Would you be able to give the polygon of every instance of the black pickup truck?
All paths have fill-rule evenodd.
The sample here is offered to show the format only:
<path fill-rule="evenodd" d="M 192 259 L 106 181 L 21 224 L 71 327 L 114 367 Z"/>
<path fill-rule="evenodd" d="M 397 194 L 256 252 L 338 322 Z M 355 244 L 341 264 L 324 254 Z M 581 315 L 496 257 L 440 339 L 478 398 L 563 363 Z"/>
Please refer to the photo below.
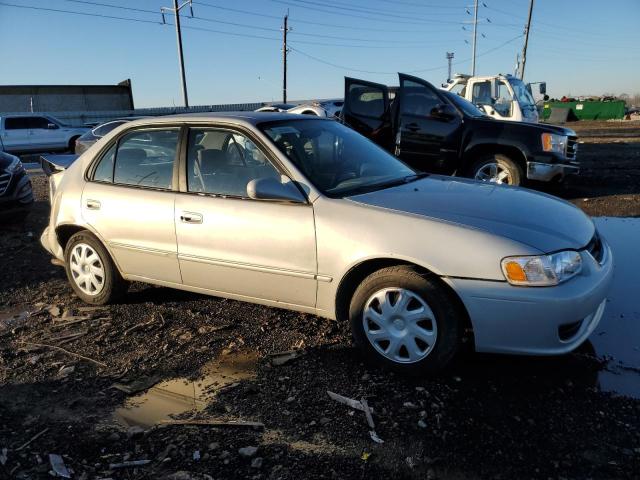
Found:
<path fill-rule="evenodd" d="M 341 116 L 342 122 L 375 142 L 417 170 L 463 176 L 491 182 L 520 185 L 527 180 L 546 181 L 560 181 L 567 174 L 580 172 L 576 158 L 578 137 L 572 129 L 550 125 L 496 120 L 487 116 L 473 104 L 453 93 L 438 89 L 425 80 L 405 74 L 399 74 L 400 87 L 392 87 L 353 78 L 345 78 L 345 101 Z"/>

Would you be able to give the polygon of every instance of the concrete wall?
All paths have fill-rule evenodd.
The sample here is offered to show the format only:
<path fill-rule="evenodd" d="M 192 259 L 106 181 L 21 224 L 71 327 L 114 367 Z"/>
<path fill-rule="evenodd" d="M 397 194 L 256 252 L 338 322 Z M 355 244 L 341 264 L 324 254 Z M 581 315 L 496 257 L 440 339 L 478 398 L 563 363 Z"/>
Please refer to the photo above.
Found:
<path fill-rule="evenodd" d="M 63 112 L 96 111 L 130 110 L 134 108 L 130 82 L 128 80 L 117 85 L 57 86 L 36 85 L 18 86 L 0 86 L 0 112 Z"/>

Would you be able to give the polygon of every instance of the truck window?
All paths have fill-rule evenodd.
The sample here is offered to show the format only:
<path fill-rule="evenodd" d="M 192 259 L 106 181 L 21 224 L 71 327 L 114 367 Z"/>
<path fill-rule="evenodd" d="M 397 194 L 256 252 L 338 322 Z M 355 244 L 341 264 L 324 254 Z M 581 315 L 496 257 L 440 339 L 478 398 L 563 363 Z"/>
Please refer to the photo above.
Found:
<path fill-rule="evenodd" d="M 353 84 L 349 88 L 349 97 L 350 109 L 353 114 L 379 118 L 384 114 L 384 91 L 368 86 Z"/>
<path fill-rule="evenodd" d="M 464 97 L 466 93 L 466 84 L 460 83 L 458 83 L 452 87 L 450 91 L 462 97 Z"/>
<path fill-rule="evenodd" d="M 28 121 L 29 117 L 9 117 L 5 119 L 5 129 L 8 130 L 29 129 Z"/>
<path fill-rule="evenodd" d="M 503 117 L 512 117 L 512 98 L 511 94 L 507 85 L 504 81 L 499 81 L 497 88 L 498 88 L 496 101 L 493 106 L 496 111 Z"/>
<path fill-rule="evenodd" d="M 479 105 L 492 105 L 491 88 L 491 81 L 484 81 L 482 82 L 477 82 L 473 84 L 472 95 L 472 103 Z"/>
<path fill-rule="evenodd" d="M 29 127 L 32 129 L 47 129 L 49 123 L 53 123 L 54 122 L 45 117 L 29 117 Z"/>
<path fill-rule="evenodd" d="M 404 80 L 403 87 L 401 105 L 401 114 L 406 114 L 426 117 L 430 116 L 432 109 L 440 103 L 440 100 L 432 90 L 424 85 L 408 80 Z"/>

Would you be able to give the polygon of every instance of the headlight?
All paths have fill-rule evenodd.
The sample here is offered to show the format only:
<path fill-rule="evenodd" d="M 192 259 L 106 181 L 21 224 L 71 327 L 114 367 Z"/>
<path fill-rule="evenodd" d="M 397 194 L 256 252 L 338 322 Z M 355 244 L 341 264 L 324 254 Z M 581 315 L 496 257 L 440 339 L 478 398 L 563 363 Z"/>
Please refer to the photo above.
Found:
<path fill-rule="evenodd" d="M 23 169 L 23 167 L 22 163 L 19 159 L 19 158 L 14 156 L 12 161 L 6 169 L 7 172 L 12 174 L 17 172 Z"/>
<path fill-rule="evenodd" d="M 543 151 L 548 152 L 555 152 L 564 155 L 566 151 L 567 140 L 567 136 L 563 135 L 559 135 L 550 133 L 543 133 L 541 137 Z"/>
<path fill-rule="evenodd" d="M 578 251 L 563 251 L 554 254 L 538 256 L 506 257 L 501 262 L 502 270 L 508 282 L 514 285 L 529 286 L 551 286 L 556 285 L 565 281 L 580 273 L 582 266 L 582 260 Z"/>

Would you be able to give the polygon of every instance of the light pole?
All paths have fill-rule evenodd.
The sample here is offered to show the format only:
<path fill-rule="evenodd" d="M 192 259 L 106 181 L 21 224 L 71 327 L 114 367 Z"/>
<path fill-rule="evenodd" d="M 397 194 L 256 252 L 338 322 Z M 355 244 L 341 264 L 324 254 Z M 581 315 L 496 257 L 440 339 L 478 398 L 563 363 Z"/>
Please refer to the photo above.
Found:
<path fill-rule="evenodd" d="M 189 6 L 191 10 L 191 15 L 193 17 L 192 0 L 186 0 L 180 5 L 178 5 L 178 0 L 173 0 L 173 8 L 167 7 L 161 7 L 161 12 L 164 24 L 165 22 L 165 12 L 172 12 L 175 16 L 175 21 L 177 41 L 179 62 L 181 77 L 184 106 L 188 108 L 189 106 L 185 71 L 183 55 L 183 50 L 181 34 L 180 19 L 180 15 L 179 13 L 182 8 Z"/>

